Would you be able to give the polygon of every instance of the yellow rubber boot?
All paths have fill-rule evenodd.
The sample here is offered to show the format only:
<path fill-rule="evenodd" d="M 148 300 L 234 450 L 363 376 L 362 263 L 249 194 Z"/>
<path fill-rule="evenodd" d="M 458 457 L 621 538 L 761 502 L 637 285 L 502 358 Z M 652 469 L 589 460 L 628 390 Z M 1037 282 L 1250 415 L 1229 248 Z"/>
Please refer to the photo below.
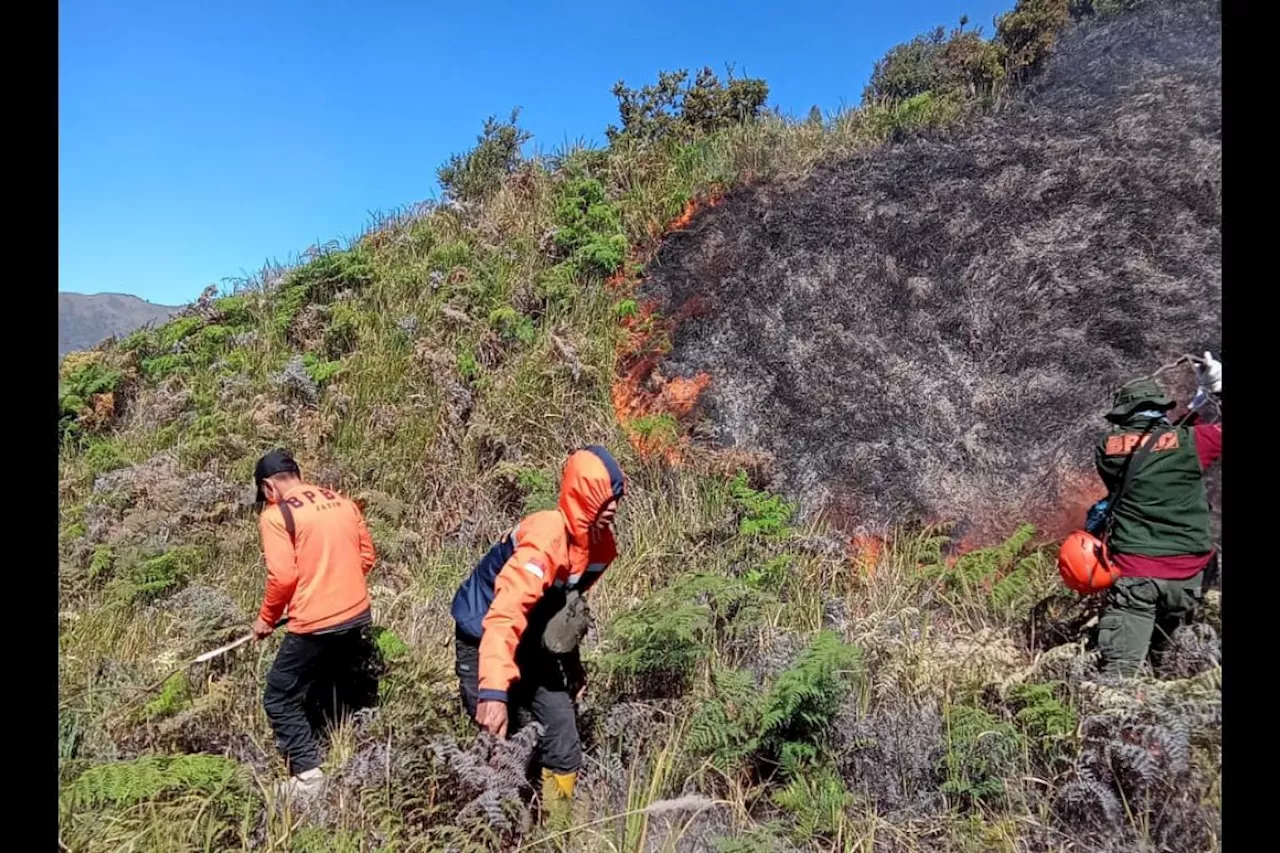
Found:
<path fill-rule="evenodd" d="M 577 776 L 577 772 L 557 773 L 543 767 L 541 775 L 542 808 L 552 826 L 557 829 L 564 829 L 568 827 L 571 817 L 571 804 Z"/>

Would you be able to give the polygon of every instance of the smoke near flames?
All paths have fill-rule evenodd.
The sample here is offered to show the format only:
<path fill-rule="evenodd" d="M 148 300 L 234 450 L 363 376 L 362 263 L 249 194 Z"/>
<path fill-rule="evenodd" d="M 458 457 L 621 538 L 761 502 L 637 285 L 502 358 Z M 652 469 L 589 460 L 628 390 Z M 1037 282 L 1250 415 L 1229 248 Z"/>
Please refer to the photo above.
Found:
<path fill-rule="evenodd" d="M 1092 471 L 1092 451 L 1112 389 L 1190 352 L 1221 351 L 1221 144 L 1219 4 L 1195 0 L 1169 3 L 1072 28 L 1033 86 L 1013 106 L 947 136 L 915 140 L 824 167 L 799 183 L 743 186 L 679 224 L 650 263 L 640 294 L 665 316 L 683 318 L 669 329 L 672 345 L 655 370 L 698 387 L 697 406 L 720 446 L 772 455 L 778 472 L 774 487 L 798 498 L 805 513 L 826 513 L 853 534 L 873 533 L 905 519 L 958 521 L 968 541 L 995 537 L 1028 519 L 1053 534 L 1078 526 L 1089 503 L 1102 494 Z M 1162 375 L 1172 394 L 1190 399 L 1190 370 Z"/>

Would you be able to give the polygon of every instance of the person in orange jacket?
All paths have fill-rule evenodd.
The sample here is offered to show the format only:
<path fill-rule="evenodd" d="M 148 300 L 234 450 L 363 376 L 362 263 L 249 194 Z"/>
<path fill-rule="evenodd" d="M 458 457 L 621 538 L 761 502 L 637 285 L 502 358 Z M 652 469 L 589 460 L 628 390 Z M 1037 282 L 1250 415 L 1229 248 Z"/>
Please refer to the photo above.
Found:
<path fill-rule="evenodd" d="M 570 455 L 564 468 L 557 509 L 530 514 L 486 553 L 457 591 L 450 610 L 455 622 L 456 669 L 463 706 L 481 728 L 502 738 L 507 732 L 511 709 L 536 719 L 545 728 L 539 742 L 544 807 L 563 811 L 572 795 L 582 758 L 574 706 L 586 684 L 576 645 L 587 627 L 584 595 L 617 555 L 612 523 L 626 486 L 622 471 L 606 449 L 591 445 Z"/>
<path fill-rule="evenodd" d="M 255 469 L 260 531 L 267 570 L 266 592 L 252 632 L 259 641 L 270 635 L 287 609 L 287 633 L 267 678 L 263 705 L 292 776 L 285 788 L 295 793 L 311 793 L 323 784 L 316 730 L 353 705 L 370 705 L 376 697 L 376 680 L 370 689 L 369 664 L 374 655 L 368 632 L 372 615 L 365 578 L 376 562 L 375 548 L 358 505 L 332 490 L 306 483 L 295 460 L 283 449 L 262 456 Z"/>

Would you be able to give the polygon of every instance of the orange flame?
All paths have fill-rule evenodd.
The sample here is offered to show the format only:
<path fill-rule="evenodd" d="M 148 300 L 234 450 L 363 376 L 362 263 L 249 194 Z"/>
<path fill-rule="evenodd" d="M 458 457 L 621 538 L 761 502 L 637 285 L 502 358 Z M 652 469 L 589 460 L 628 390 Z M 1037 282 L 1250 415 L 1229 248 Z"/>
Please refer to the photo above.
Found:
<path fill-rule="evenodd" d="M 879 557 L 883 549 L 883 541 L 881 537 L 866 535 L 854 536 L 850 543 L 853 550 L 855 567 L 869 578 L 874 577 Z"/>
<path fill-rule="evenodd" d="M 710 376 L 704 371 L 690 378 L 678 377 L 669 380 L 658 394 L 656 407 L 672 414 L 678 418 L 687 415 L 694 407 L 701 392 L 710 382 Z"/>
<path fill-rule="evenodd" d="M 698 208 L 696 200 L 690 200 L 685 206 L 681 214 L 674 220 L 670 224 L 667 230 L 670 231 L 682 229 L 687 226 L 692 219 Z"/>
<path fill-rule="evenodd" d="M 615 380 L 610 394 L 616 416 L 640 455 L 660 455 L 673 464 L 679 462 L 688 444 L 688 438 L 677 437 L 673 444 L 668 437 L 643 436 L 633 426 L 637 419 L 666 413 L 679 420 L 692 412 L 701 393 L 711 381 L 706 373 L 664 380 L 654 372 L 666 351 L 663 345 L 679 322 L 705 309 L 702 302 L 694 299 L 677 309 L 670 318 L 656 319 L 653 303 L 642 304 L 636 313 L 622 322 L 627 332 L 620 343 L 615 358 Z M 606 282 L 612 289 L 633 293 L 637 283 L 634 271 L 644 258 L 656 251 L 658 240 L 662 234 L 686 228 L 700 209 L 718 204 L 718 193 L 703 200 L 693 199 L 686 203 L 681 213 L 664 228 L 650 228 L 653 244 L 635 252 L 626 264 Z"/>

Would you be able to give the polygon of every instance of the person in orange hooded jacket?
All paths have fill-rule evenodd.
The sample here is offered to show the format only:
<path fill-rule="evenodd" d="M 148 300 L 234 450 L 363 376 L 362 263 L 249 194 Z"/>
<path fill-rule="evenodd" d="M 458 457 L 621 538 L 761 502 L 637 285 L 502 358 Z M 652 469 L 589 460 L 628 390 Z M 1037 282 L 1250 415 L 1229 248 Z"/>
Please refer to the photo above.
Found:
<path fill-rule="evenodd" d="M 571 652 L 552 652 L 562 646 L 546 641 L 547 626 L 592 586 L 617 555 L 612 527 L 616 510 L 625 488 L 623 472 L 606 449 L 593 445 L 571 453 L 564 467 L 557 509 L 530 514 L 489 550 L 458 589 L 450 609 L 455 622 L 456 667 L 462 701 L 469 715 L 485 730 L 502 738 L 507 732 L 510 708 L 524 717 L 531 715 L 545 728 L 540 741 L 544 805 L 570 799 L 581 762 L 581 747 L 576 726 L 575 703 L 586 683 L 574 640 Z"/>
<path fill-rule="evenodd" d="M 287 634 L 266 680 L 263 705 L 292 777 L 284 788 L 295 793 L 311 793 L 323 783 L 316 731 L 353 706 L 368 706 L 376 700 L 376 680 L 369 665 L 377 659 L 368 632 L 372 615 L 365 577 L 377 560 L 373 544 L 359 506 L 334 491 L 305 482 L 296 461 L 284 450 L 276 450 L 262 457 L 255 468 L 260 530 L 267 571 L 265 596 L 252 632 L 260 640 L 270 635 L 287 609 Z"/>

